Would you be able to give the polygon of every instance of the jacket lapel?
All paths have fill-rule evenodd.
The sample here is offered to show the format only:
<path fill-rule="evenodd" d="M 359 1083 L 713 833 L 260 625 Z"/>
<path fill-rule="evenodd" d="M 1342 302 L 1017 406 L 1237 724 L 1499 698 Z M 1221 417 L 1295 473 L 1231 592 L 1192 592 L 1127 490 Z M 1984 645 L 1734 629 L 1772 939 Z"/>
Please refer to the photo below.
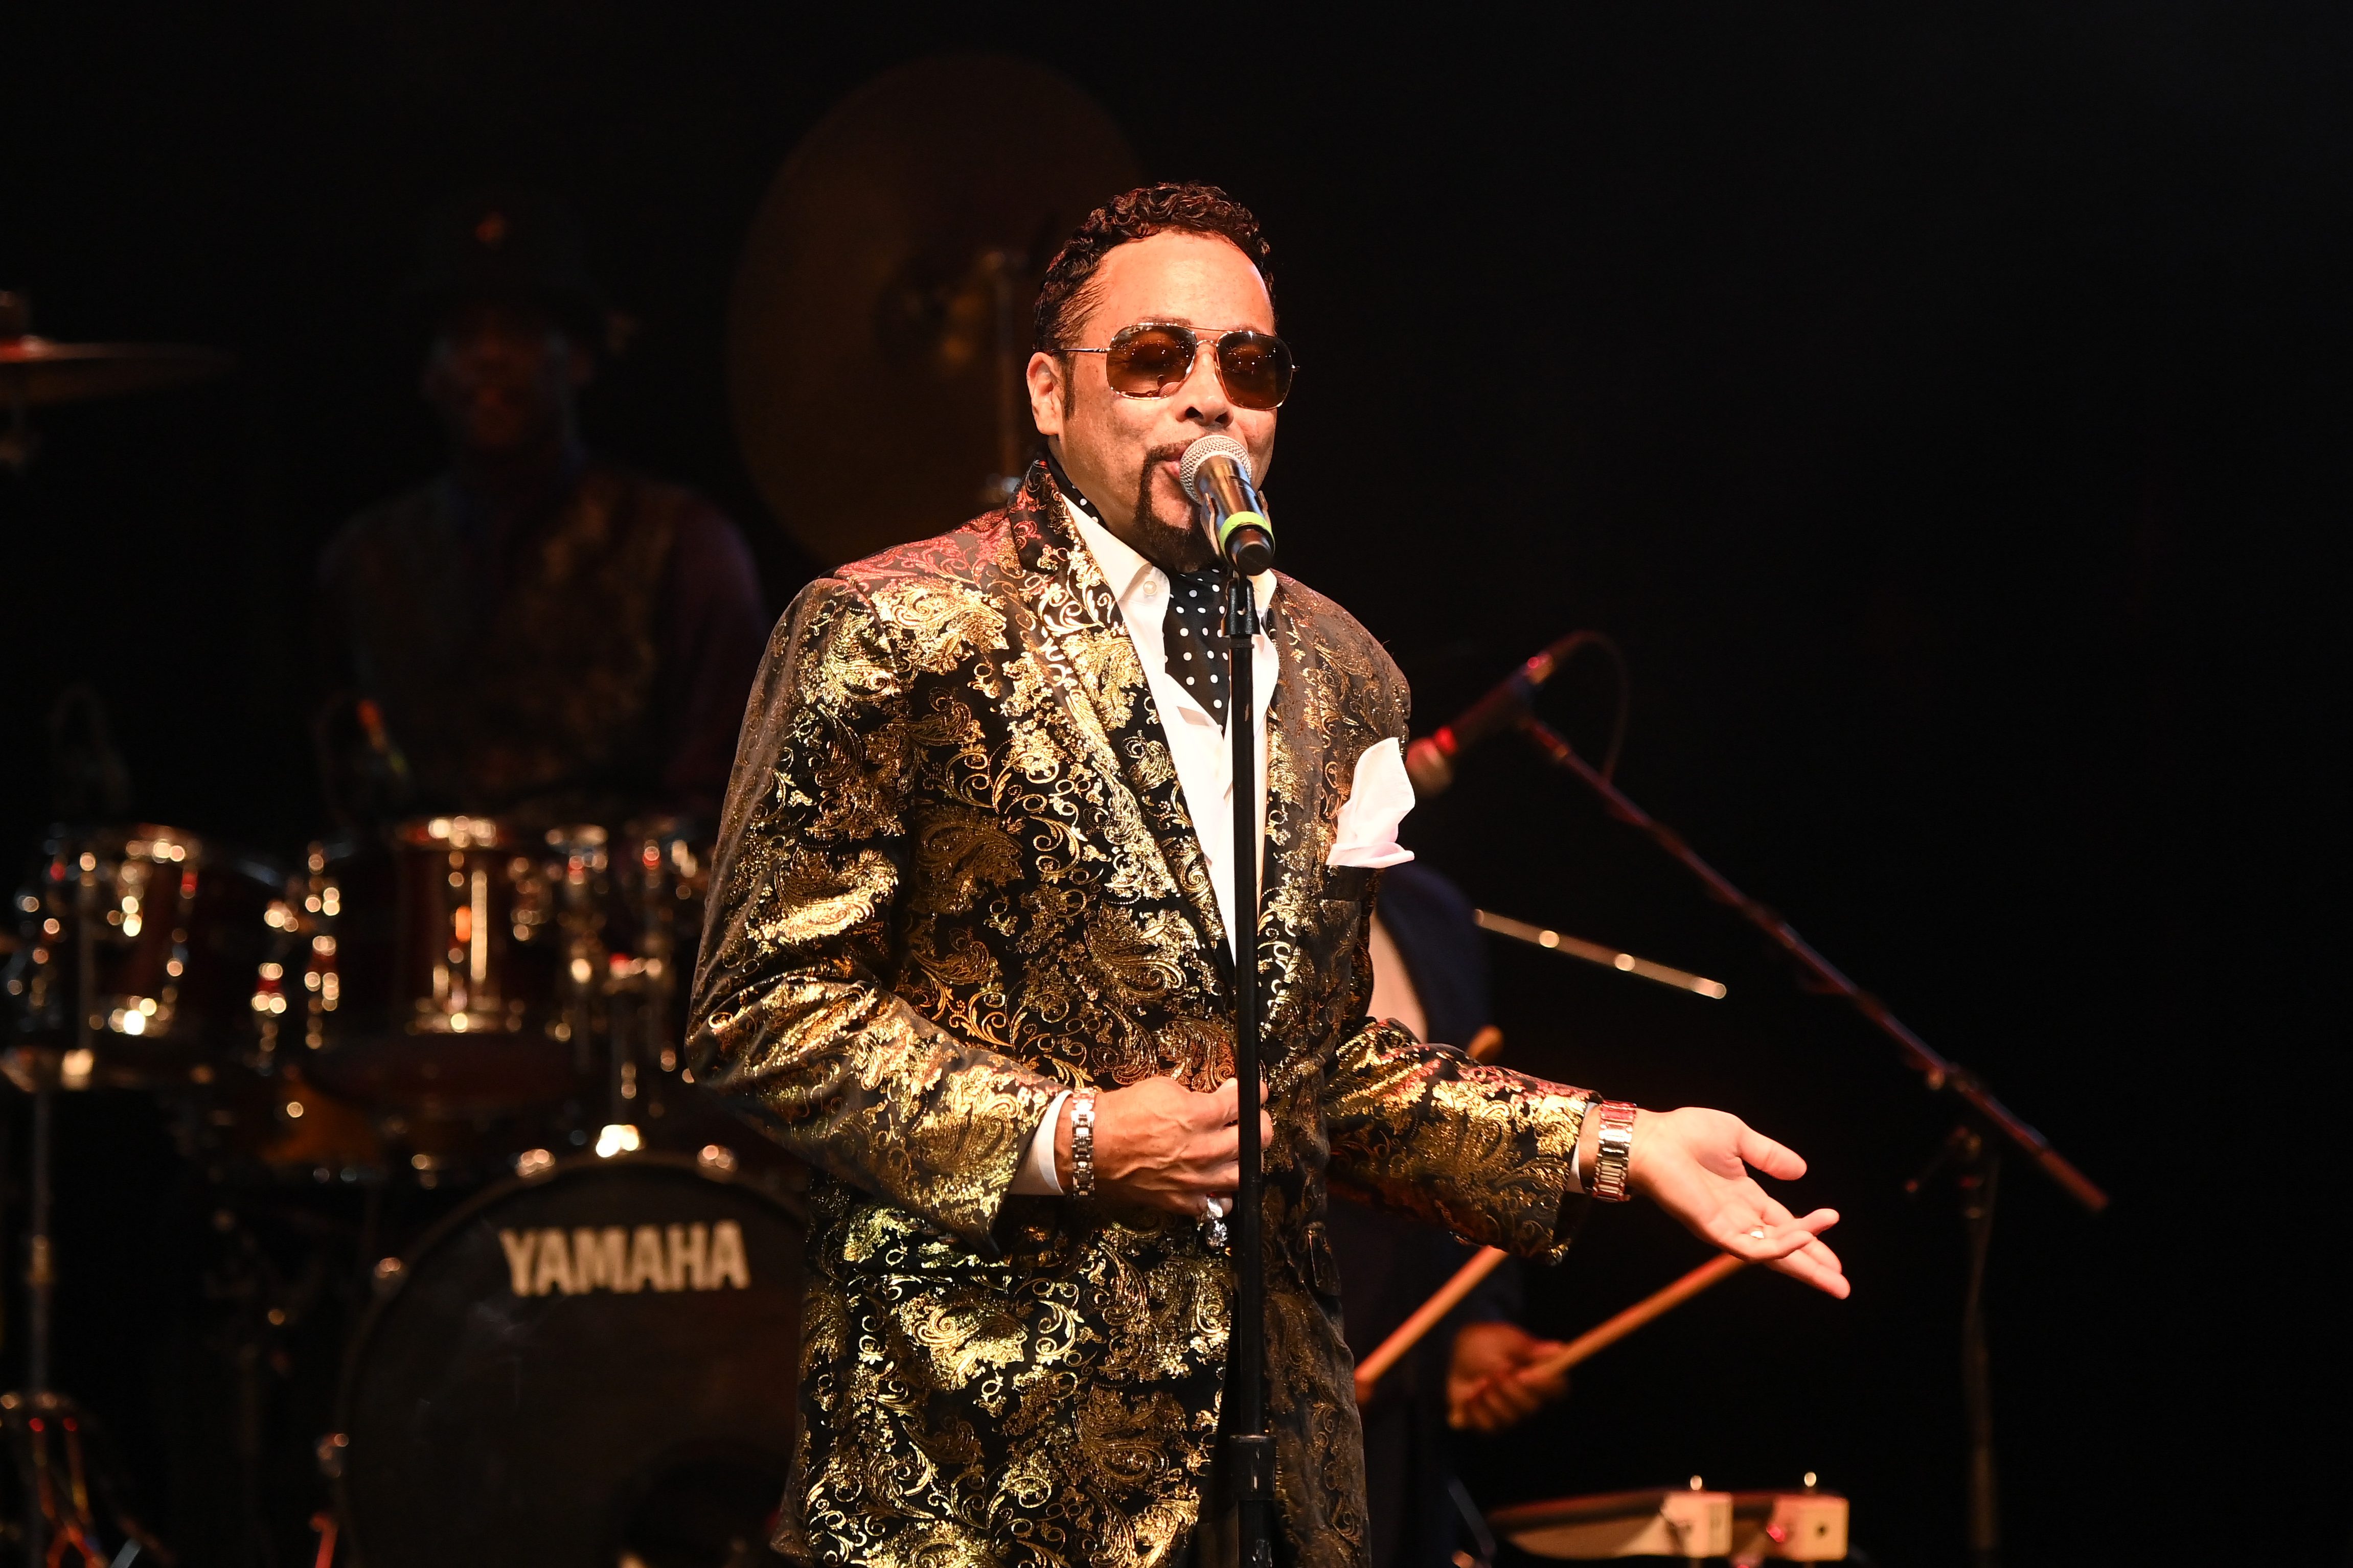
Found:
<path fill-rule="evenodd" d="M 1095 563 L 1065 520 L 1043 464 L 1031 468 L 1010 519 L 1019 556 L 1029 579 L 1021 596 L 1033 616 L 1040 653 L 1061 671 L 1066 714 L 1093 764 L 1120 778 L 1137 803 L 1148 848 L 1155 852 L 1221 982 L 1230 984 L 1231 962 L 1208 868 L 1180 789 L 1157 710 L 1115 600 Z"/>
<path fill-rule="evenodd" d="M 1332 842 L 1332 800 L 1337 781 L 1327 777 L 1332 748 L 1318 731 L 1328 728 L 1331 683 L 1320 650 L 1297 614 L 1296 595 L 1280 594 L 1270 606 L 1270 639 L 1277 649 L 1281 668 L 1266 721 L 1266 797 L 1267 850 L 1263 867 L 1256 960 L 1266 988 L 1263 1026 L 1270 1062 L 1281 1055 L 1274 1044 L 1290 1034 L 1302 987 L 1309 979 L 1303 968 L 1312 937 L 1322 924 L 1319 900 L 1327 882 L 1324 865 Z"/>

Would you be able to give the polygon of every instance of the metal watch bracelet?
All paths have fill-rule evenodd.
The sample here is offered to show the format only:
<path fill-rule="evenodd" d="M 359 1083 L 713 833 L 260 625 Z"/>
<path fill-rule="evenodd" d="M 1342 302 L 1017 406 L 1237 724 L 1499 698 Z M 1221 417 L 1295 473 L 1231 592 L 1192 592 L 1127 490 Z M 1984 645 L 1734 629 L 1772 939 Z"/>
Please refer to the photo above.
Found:
<path fill-rule="evenodd" d="M 1599 1101 L 1590 1112 L 1598 1118 L 1599 1131 L 1594 1166 L 1585 1185 L 1588 1195 L 1600 1202 L 1624 1202 L 1628 1195 L 1626 1187 L 1637 1106 L 1630 1102 Z"/>
<path fill-rule="evenodd" d="M 1095 1093 L 1091 1090 L 1074 1091 L 1071 1101 L 1072 1195 L 1082 1199 L 1092 1198 L 1094 1188 L 1094 1144 Z"/>

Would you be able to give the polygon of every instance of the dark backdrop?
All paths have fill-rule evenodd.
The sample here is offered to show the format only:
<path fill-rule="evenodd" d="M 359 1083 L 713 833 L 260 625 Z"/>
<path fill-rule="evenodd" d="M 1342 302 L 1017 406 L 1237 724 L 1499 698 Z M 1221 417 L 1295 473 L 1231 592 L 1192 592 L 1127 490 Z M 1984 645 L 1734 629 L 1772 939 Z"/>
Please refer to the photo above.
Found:
<path fill-rule="evenodd" d="M 2229 1531 L 2302 1562 L 2340 1558 L 2347 1359 L 2318 1255 L 2340 1248 L 2345 1033 L 2337 1022 L 2333 655 L 2338 616 L 2353 74 L 2345 15 L 2316 5 L 1588 8 L 1514 26 L 1356 16 L 1266 35 L 1259 19 L 975 18 L 836 33 L 782 5 L 347 3 L 233 8 L 10 7 L 0 170 L 0 285 L 27 289 L 49 335 L 217 342 L 242 368 L 211 388 L 51 413 L 39 463 L 0 485 L 0 840 L 27 851 L 47 811 L 41 719 L 64 681 L 91 679 L 115 710 L 144 816 L 290 848 L 319 825 L 300 721 L 307 574 L 337 520 L 429 469 L 437 450 L 387 300 L 425 205 L 484 177 L 551 184 L 584 210 L 612 290 L 645 324 L 638 351 L 594 395 L 592 430 L 612 450 L 708 490 L 745 523 L 778 604 L 814 569 L 768 522 L 731 447 L 721 372 L 725 288 L 750 212 L 784 153 L 849 88 L 933 49 L 1012 48 L 1056 65 L 1109 104 L 1155 175 L 1218 180 L 1258 209 L 1274 239 L 1284 326 L 1306 364 L 1273 479 L 1291 568 L 1355 608 L 1412 676 L 1426 728 L 1562 629 L 1609 630 L 1634 668 L 1625 786 L 2048 1132 L 2117 1199 L 2093 1221 L 2021 1167 L 2010 1171 L 1991 1266 L 1997 1409 L 2013 1562 L 2111 1561 Z M 1567 1405 L 1468 1458 L 1483 1501 L 1679 1480 L 1786 1485 L 1809 1468 L 1855 1499 L 1855 1537 L 1884 1563 L 1959 1561 L 1958 1228 L 1951 1193 L 1900 1194 L 1947 1124 L 1884 1047 L 1828 1003 L 1801 997 L 1728 916 L 1505 741 L 1414 817 L 1409 839 L 1487 905 L 1726 978 L 1731 998 L 1707 1004 L 1525 950 L 1496 955 L 1514 1062 L 1648 1101 L 1731 1105 L 1813 1157 L 1799 1198 L 1841 1206 L 1851 1303 L 1745 1276 L 1590 1365 Z M 153 1194 L 174 1180 L 151 1118 L 98 1100 L 69 1106 L 65 1383 L 113 1418 L 170 1524 L 169 1380 L 149 1352 L 188 1242 Z M 1569 1266 L 1534 1283 L 1537 1325 L 1571 1332 L 1698 1261 L 1698 1247 L 1641 1209 L 1601 1215 Z M 1546 706 L 1588 744 L 1600 733 L 1602 687 L 1576 676 Z"/>

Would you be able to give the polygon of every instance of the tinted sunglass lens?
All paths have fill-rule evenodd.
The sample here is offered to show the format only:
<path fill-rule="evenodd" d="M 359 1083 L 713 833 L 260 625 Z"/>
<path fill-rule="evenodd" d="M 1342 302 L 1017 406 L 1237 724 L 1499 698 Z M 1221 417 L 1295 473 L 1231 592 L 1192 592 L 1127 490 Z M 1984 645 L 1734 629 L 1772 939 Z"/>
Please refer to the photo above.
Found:
<path fill-rule="evenodd" d="M 1288 346 L 1278 336 L 1240 331 L 1227 334 L 1219 342 L 1219 369 L 1229 396 L 1240 406 L 1261 410 L 1273 410 L 1288 397 L 1295 369 Z"/>
<path fill-rule="evenodd" d="M 1165 395 L 1184 384 L 1193 363 L 1193 345 L 1178 333 L 1164 328 L 1146 328 L 1121 333 L 1114 341 L 1105 359 L 1106 374 L 1113 390 L 1130 395 Z"/>

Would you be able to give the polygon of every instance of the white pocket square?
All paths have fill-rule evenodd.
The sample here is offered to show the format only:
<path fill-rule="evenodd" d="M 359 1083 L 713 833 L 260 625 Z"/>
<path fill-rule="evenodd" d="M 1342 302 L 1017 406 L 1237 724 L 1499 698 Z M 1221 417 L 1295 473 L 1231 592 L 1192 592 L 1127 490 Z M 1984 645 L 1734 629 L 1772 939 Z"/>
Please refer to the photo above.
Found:
<path fill-rule="evenodd" d="M 1357 759 L 1351 793 L 1338 813 L 1335 844 L 1327 858 L 1327 866 L 1378 868 L 1411 860 L 1416 857 L 1396 841 L 1398 826 L 1415 804 L 1413 790 L 1404 766 L 1399 742 L 1392 737 L 1365 750 Z"/>

